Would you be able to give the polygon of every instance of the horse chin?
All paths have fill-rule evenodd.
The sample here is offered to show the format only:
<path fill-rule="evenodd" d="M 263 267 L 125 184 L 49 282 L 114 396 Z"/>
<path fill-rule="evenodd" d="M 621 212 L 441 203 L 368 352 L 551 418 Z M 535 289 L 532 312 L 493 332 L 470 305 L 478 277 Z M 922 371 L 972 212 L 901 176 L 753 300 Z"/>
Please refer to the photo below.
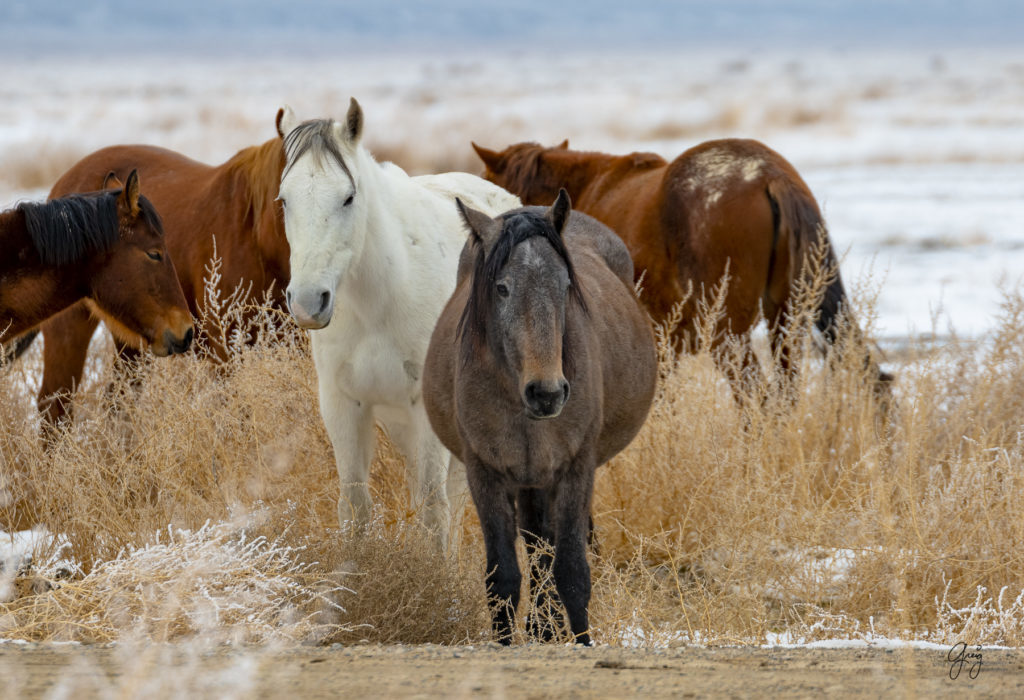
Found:
<path fill-rule="evenodd" d="M 550 414 L 540 414 L 533 411 L 527 407 L 525 411 L 526 416 L 531 420 L 536 421 L 552 420 L 560 416 L 562 407 L 559 407 L 558 410 Z"/>
<path fill-rule="evenodd" d="M 306 318 L 300 319 L 292 315 L 298 325 L 302 328 L 308 330 L 318 330 L 323 329 L 329 326 L 331 321 L 330 317 L 324 321 L 320 321 L 312 318 Z"/>

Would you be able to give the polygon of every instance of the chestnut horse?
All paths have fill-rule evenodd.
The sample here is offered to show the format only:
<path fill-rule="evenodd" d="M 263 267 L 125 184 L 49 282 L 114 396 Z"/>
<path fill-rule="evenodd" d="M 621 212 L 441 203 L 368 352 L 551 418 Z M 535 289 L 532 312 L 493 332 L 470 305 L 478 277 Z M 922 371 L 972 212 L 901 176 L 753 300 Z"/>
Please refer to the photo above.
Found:
<path fill-rule="evenodd" d="M 64 197 L 41 203 L 23 203 L 0 215 L 0 341 L 18 336 L 71 305 L 80 303 L 105 321 L 123 344 L 149 347 L 159 357 L 186 351 L 194 335 L 191 317 L 166 247 L 161 222 L 153 205 L 139 193 L 139 176 L 132 170 L 123 188 Z"/>
<path fill-rule="evenodd" d="M 684 152 L 671 163 L 652 153 L 634 153 L 622 156 L 569 150 L 568 141 L 549 149 L 534 143 L 519 143 L 497 152 L 472 144 L 487 168 L 484 177 L 518 195 L 526 205 L 550 202 L 562 187 L 567 189 L 576 207 L 608 225 L 622 237 L 633 258 L 638 279 L 643 276 L 643 300 L 656 323 L 665 322 L 680 301 L 687 298 L 674 338 L 677 350 L 693 351 L 699 299 L 728 275 L 723 319 L 716 331 L 716 344 L 732 333 L 744 343 L 743 367 L 738 375 L 732 363 L 715 353 L 735 388 L 760 375 L 748 334 L 762 315 L 767 321 L 772 349 L 785 376 L 794 376 L 785 320 L 794 300 L 794 283 L 808 273 L 807 261 L 815 245 L 824 246 L 825 263 L 833 273 L 819 304 L 816 325 L 828 342 L 835 342 L 841 315 L 850 319 L 847 298 L 821 212 L 811 192 L 793 166 L 780 155 L 756 140 L 725 139 L 705 142 Z M 892 379 L 868 356 L 864 365 L 882 391 Z"/>
<path fill-rule="evenodd" d="M 276 303 L 283 305 L 282 295 L 289 278 L 289 252 L 277 197 L 278 185 L 285 160 L 281 135 L 262 144 L 244 149 L 225 163 L 214 168 L 158 146 L 122 145 L 105 148 L 83 158 L 60 178 L 51 191 L 50 198 L 103 186 L 111 174 L 120 175 L 136 167 L 145 180 L 148 196 L 163 216 L 166 244 L 192 314 L 202 318 L 208 264 L 215 255 L 222 260 L 218 290 L 226 297 L 240 285 L 258 294 L 271 289 Z M 89 344 L 98 322 L 81 303 L 70 308 L 42 325 L 44 340 L 44 375 L 39 395 L 39 405 L 49 423 L 56 423 L 70 412 L 70 395 L 81 378 Z M 130 361 L 139 353 L 135 347 L 117 341 L 119 358 Z M 13 352 L 23 351 L 27 345 L 23 340 Z M 225 349 L 214 346 L 215 351 L 222 354 Z"/>
<path fill-rule="evenodd" d="M 589 216 L 571 211 L 569 198 L 563 189 L 551 208 L 519 207 L 495 219 L 457 202 L 471 234 L 460 256 L 457 285 L 432 334 L 423 372 L 423 397 L 430 422 L 445 446 L 465 464 L 469 485 L 483 530 L 493 630 L 501 643 L 510 644 L 521 581 L 515 547 L 518 526 L 530 553 L 538 552 L 530 583 L 537 610 L 546 608 L 542 577 L 551 569 L 558 597 L 565 607 L 575 642 L 590 643 L 588 613 L 591 584 L 586 552 L 595 470 L 625 448 L 640 429 L 654 397 L 658 362 L 652 329 L 633 291 L 633 264 L 623 243 L 612 231 Z M 558 631 L 534 615 L 527 626 L 531 636 L 550 641 Z"/>

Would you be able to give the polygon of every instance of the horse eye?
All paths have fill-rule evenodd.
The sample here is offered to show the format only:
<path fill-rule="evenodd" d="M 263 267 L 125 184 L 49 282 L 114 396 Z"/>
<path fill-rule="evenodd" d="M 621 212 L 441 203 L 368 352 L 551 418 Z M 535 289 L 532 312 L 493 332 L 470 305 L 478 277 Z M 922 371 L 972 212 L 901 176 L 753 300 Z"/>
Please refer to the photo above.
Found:
<path fill-rule="evenodd" d="M 353 203 L 354 199 L 354 195 L 349 195 L 347 199 L 345 201 L 343 205 L 343 206 L 347 207 L 351 205 Z"/>
<path fill-rule="evenodd" d="M 285 198 L 281 197 L 279 197 L 278 200 L 283 208 L 286 207 L 286 202 Z"/>
<path fill-rule="evenodd" d="M 502 297 L 509 297 L 509 290 L 507 286 L 503 283 L 498 283 L 496 287 L 498 294 Z"/>
<path fill-rule="evenodd" d="M 147 256 L 152 260 L 160 262 L 163 258 L 163 257 L 160 251 L 148 251 Z"/>

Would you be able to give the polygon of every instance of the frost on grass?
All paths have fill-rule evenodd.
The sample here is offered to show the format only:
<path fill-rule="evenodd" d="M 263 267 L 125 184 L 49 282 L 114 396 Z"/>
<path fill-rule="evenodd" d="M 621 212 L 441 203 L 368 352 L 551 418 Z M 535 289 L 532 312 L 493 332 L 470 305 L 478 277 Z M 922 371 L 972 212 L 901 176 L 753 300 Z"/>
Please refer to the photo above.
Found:
<path fill-rule="evenodd" d="M 93 642 L 113 641 L 129 636 L 159 643 L 197 637 L 213 642 L 248 643 L 315 641 L 339 630 L 337 615 L 343 612 L 333 599 L 346 588 L 317 572 L 317 563 L 303 560 L 304 548 L 289 546 L 231 523 L 207 524 L 194 531 L 168 529 L 149 545 L 125 548 L 115 559 L 97 564 L 84 579 L 63 583 L 47 594 L 25 597 L 0 605 L 0 638 Z"/>

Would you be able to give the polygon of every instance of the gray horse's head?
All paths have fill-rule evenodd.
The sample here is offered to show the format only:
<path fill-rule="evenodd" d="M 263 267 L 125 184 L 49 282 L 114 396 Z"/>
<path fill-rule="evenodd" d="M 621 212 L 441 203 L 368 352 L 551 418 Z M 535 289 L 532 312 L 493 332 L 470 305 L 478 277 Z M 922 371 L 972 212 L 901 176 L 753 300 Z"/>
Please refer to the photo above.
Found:
<path fill-rule="evenodd" d="M 464 362 L 486 347 L 516 381 L 527 415 L 535 420 L 558 417 L 570 394 L 571 350 L 565 344 L 567 310 L 571 303 L 586 308 L 562 234 L 571 209 L 568 193 L 563 189 L 550 209 L 531 208 L 515 210 L 495 219 L 468 207 L 457 199 L 457 205 L 472 233 L 472 239 L 477 249 L 469 300 L 459 325 Z"/>

